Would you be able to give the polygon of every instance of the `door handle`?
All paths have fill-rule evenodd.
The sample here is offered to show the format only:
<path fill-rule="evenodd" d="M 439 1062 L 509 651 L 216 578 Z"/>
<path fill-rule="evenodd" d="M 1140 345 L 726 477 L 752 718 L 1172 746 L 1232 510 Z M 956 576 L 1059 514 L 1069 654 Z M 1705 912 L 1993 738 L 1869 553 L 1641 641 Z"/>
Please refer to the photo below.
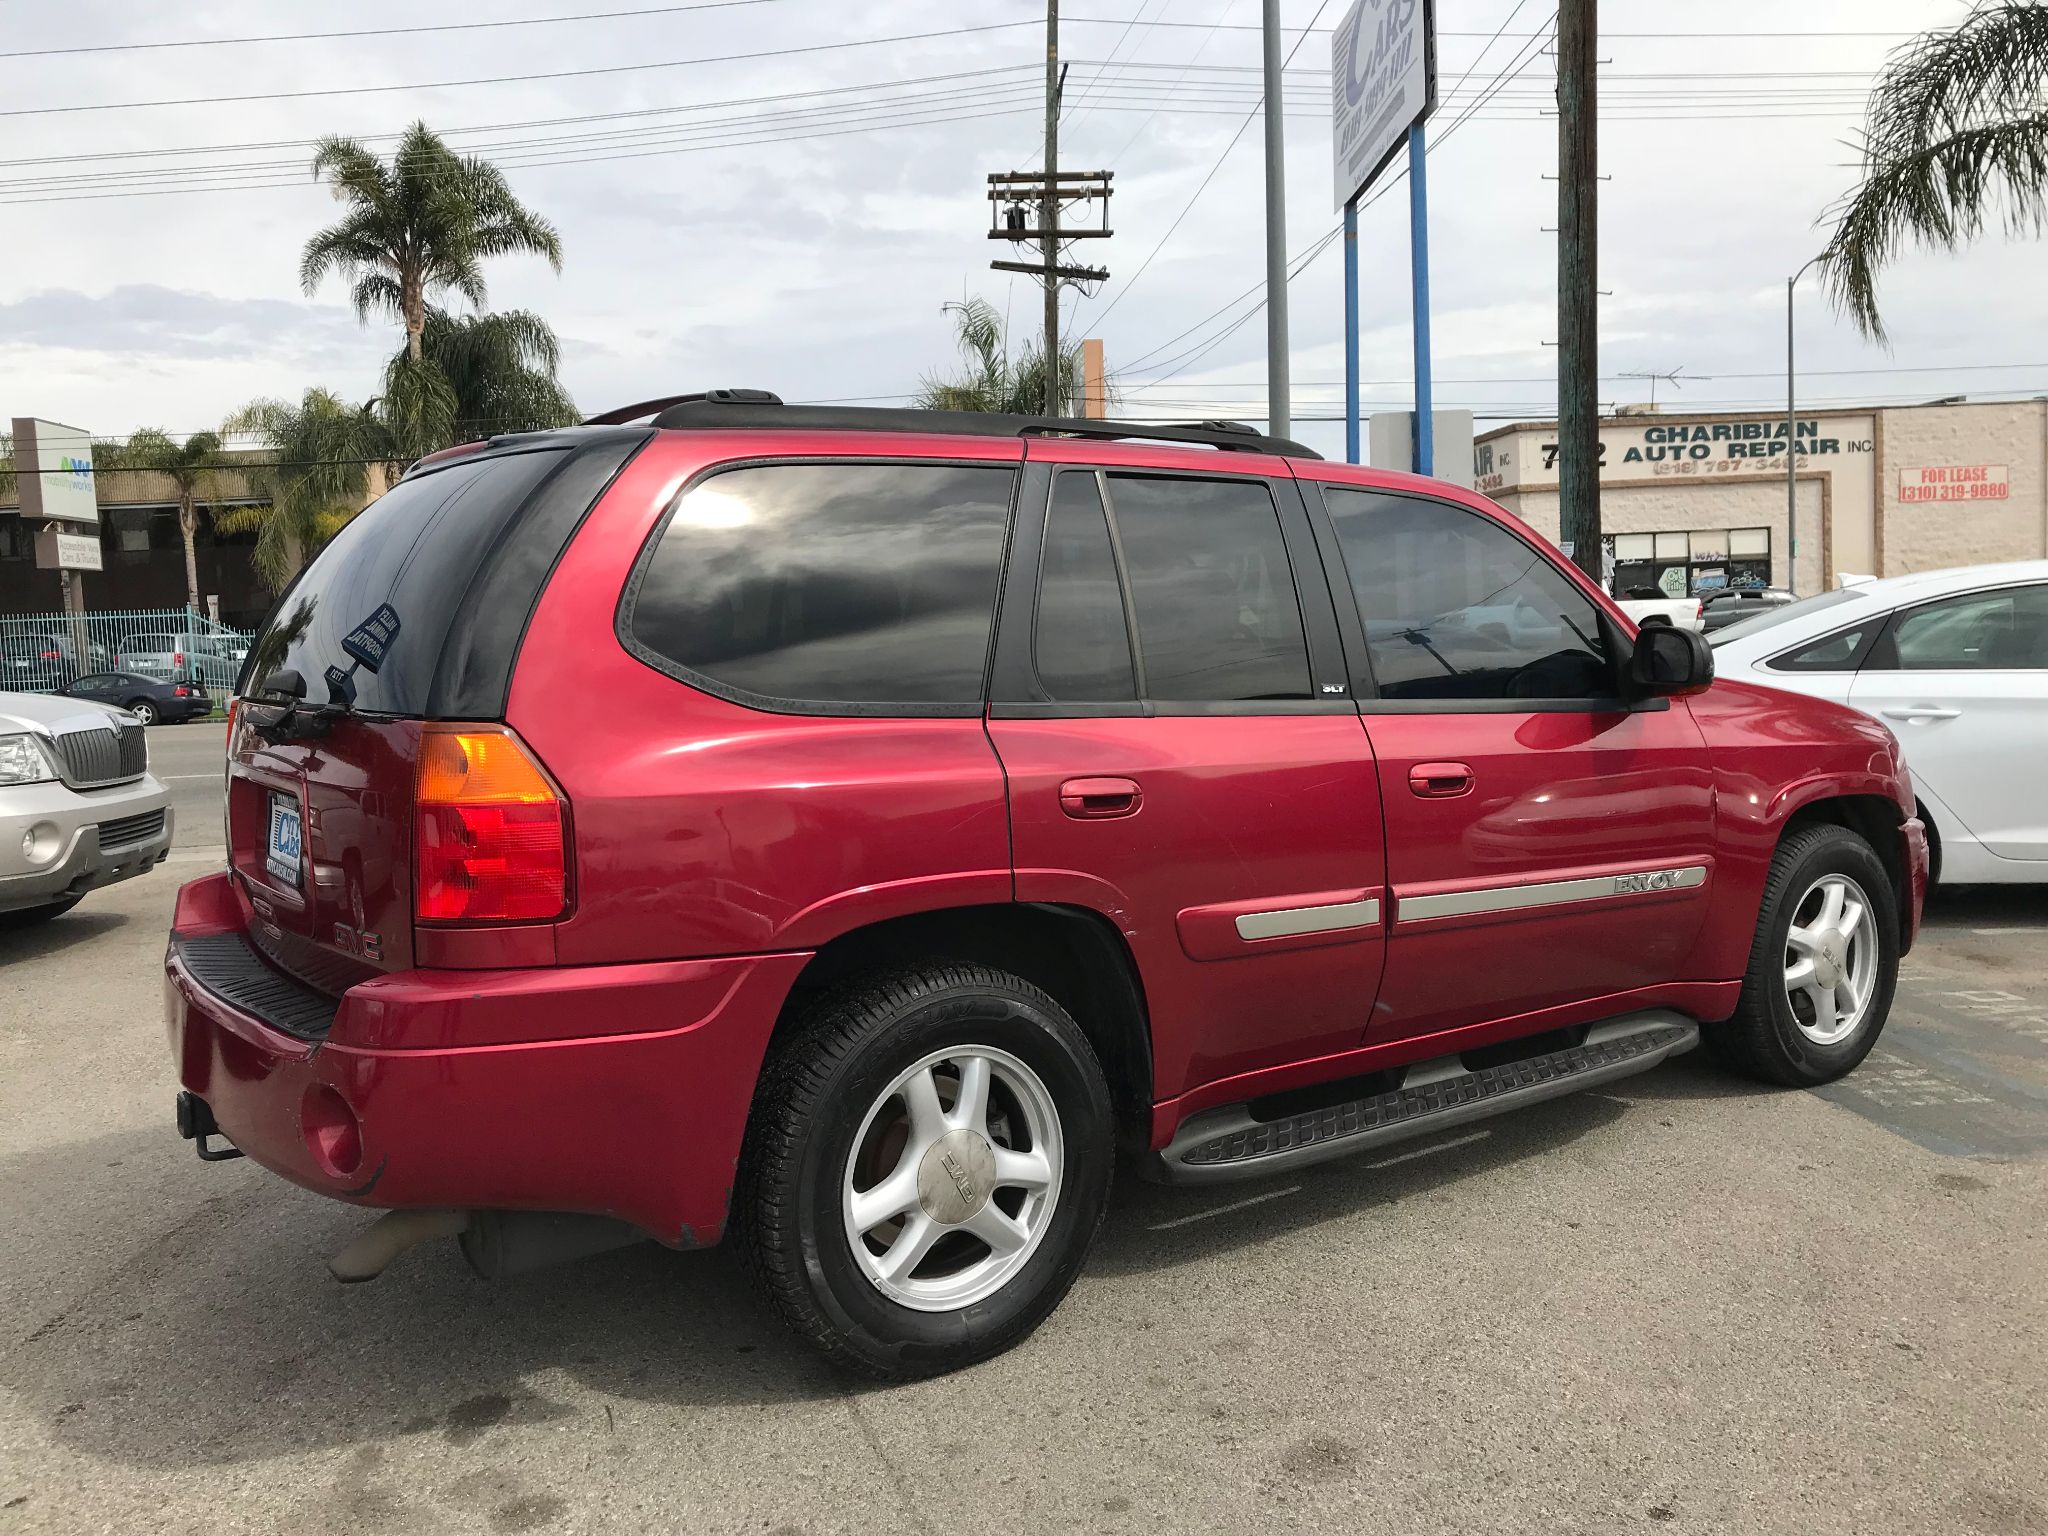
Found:
<path fill-rule="evenodd" d="M 1906 721 L 1923 720 L 1936 720 L 1957 718 L 1962 713 L 1959 709 L 1933 705 L 1909 705 L 1882 709 L 1882 713 L 1888 718 Z"/>
<path fill-rule="evenodd" d="M 1106 819 L 1130 816 L 1140 809 L 1142 802 L 1141 789 L 1135 781 L 1119 777 L 1069 779 L 1061 784 L 1059 794 L 1061 807 L 1065 814 L 1076 819 Z"/>
<path fill-rule="evenodd" d="M 1474 778 L 1472 769 L 1465 763 L 1445 761 L 1418 763 L 1411 768 L 1409 782 L 1412 794 L 1425 798 L 1451 798 L 1469 793 L 1473 787 Z"/>

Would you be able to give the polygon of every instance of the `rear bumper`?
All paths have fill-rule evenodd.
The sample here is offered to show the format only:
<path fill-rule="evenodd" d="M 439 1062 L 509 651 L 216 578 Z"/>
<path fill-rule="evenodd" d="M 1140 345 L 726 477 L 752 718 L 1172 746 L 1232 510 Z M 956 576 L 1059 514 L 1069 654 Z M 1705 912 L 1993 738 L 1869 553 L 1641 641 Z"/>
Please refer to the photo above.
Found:
<path fill-rule="evenodd" d="M 229 930 L 223 874 L 186 886 L 166 968 L 165 1017 L 181 1086 L 206 1101 L 222 1132 L 247 1156 L 309 1190 L 364 1205 L 570 1211 L 615 1216 L 671 1244 L 706 1245 L 722 1234 L 747 1113 L 775 1017 L 807 954 L 522 971 L 402 972 L 353 988 L 341 998 L 325 1040 L 300 1038 L 201 985 L 177 951 L 177 939 Z"/>
<path fill-rule="evenodd" d="M 1930 879 L 1930 852 L 1924 823 L 1916 816 L 1903 820 L 1900 831 L 1906 876 L 1906 898 L 1901 916 L 1900 951 L 1902 956 L 1909 951 L 1917 938 Z"/>

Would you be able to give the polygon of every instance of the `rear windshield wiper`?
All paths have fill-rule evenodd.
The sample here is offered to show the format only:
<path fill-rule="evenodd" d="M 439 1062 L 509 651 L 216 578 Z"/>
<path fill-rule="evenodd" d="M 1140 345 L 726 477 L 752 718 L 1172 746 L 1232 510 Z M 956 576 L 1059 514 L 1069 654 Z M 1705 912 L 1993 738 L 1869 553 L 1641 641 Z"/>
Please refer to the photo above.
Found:
<path fill-rule="evenodd" d="M 268 674 L 249 701 L 254 706 L 275 708 L 282 699 L 282 712 L 271 718 L 252 717 L 252 727 L 260 738 L 273 745 L 292 740 L 324 737 L 336 719 L 353 712 L 353 687 L 348 688 L 345 695 L 335 688 L 330 676 L 330 701 L 311 707 L 306 704 L 304 679 L 295 669 L 279 669 Z"/>

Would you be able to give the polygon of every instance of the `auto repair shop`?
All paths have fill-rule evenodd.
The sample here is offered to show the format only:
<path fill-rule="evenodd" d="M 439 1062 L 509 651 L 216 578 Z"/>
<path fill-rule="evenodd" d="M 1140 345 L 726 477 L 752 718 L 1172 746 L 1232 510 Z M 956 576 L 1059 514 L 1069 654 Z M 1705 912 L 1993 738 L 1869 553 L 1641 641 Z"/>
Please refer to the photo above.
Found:
<path fill-rule="evenodd" d="M 1842 575 L 1893 575 L 1952 566 L 2048 556 L 2048 399 L 1829 409 L 1796 417 L 1796 590 L 1802 594 L 1835 586 Z M 1784 413 L 1686 414 L 1639 407 L 1601 420 L 1601 508 L 1612 589 L 1655 587 L 1674 597 L 1727 587 L 1787 586 L 1785 458 L 1787 437 Z M 1554 541 L 1559 530 L 1556 422 L 1505 425 L 1474 440 L 1474 486 Z"/>

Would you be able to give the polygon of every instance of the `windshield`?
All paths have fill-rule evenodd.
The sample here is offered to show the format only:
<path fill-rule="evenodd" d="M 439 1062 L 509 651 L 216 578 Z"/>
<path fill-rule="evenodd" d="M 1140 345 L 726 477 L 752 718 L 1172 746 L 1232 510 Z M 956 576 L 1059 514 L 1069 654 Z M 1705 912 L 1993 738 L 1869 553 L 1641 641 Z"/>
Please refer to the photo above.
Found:
<path fill-rule="evenodd" d="M 1709 645 L 1718 646 L 1741 637 L 1752 635 L 1849 602 L 1864 600 L 1865 593 L 1851 586 L 1821 593 L 1797 601 L 1763 610 L 1752 616 L 1725 627 L 1707 636 Z"/>

